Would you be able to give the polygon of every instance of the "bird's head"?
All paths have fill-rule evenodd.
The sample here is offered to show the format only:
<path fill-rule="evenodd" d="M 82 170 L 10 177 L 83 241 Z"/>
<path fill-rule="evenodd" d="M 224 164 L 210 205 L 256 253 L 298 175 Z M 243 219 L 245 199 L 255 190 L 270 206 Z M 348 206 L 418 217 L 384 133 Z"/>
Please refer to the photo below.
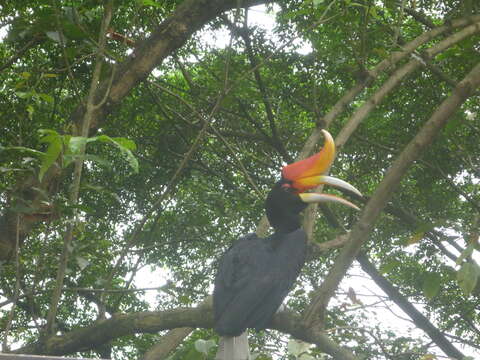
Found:
<path fill-rule="evenodd" d="M 310 157 L 288 165 L 282 169 L 282 176 L 281 180 L 277 182 L 267 197 L 266 202 L 266 208 L 267 216 L 271 225 L 276 231 L 285 232 L 290 232 L 300 227 L 300 222 L 299 213 L 310 203 L 333 202 L 340 203 L 358 210 L 358 207 L 352 203 L 340 197 L 334 195 L 319 193 L 313 193 L 305 192 L 322 184 L 329 185 L 361 195 L 361 194 L 355 187 L 340 179 L 325 175 L 333 162 L 335 157 L 335 146 L 333 138 L 328 131 L 322 130 L 325 140 L 324 146 L 320 152 Z"/>

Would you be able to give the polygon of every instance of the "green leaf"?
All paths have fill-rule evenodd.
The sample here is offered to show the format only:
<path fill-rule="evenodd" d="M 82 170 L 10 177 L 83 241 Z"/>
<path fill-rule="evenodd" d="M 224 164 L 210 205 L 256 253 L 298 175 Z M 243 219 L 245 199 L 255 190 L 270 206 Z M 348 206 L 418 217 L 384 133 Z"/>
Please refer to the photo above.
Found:
<path fill-rule="evenodd" d="M 152 6 L 158 8 L 162 7 L 161 6 L 161 5 L 153 0 L 140 0 L 139 2 L 140 6 Z"/>
<path fill-rule="evenodd" d="M 89 154 L 85 154 L 84 156 L 84 160 L 87 160 L 92 161 L 98 163 L 98 164 L 109 168 L 111 167 L 111 163 L 107 160 L 106 159 L 96 155 Z"/>
<path fill-rule="evenodd" d="M 32 96 L 32 92 L 24 92 L 19 91 L 15 92 L 15 93 L 18 97 L 24 99 L 33 97 Z"/>
<path fill-rule="evenodd" d="M 139 167 L 138 161 L 133 154 L 131 150 L 133 150 L 136 148 L 136 144 L 132 141 L 128 139 L 120 137 L 118 138 L 112 138 L 106 135 L 99 135 L 101 136 L 90 138 L 86 142 L 98 141 L 111 143 L 117 146 L 122 153 L 126 158 L 130 166 L 131 166 L 135 173 L 138 173 Z"/>
<path fill-rule="evenodd" d="M 440 274 L 436 273 L 426 273 L 423 280 L 423 292 L 425 297 L 429 300 L 430 300 L 437 295 L 440 289 L 441 282 L 441 278 Z"/>
<path fill-rule="evenodd" d="M 389 273 L 393 270 L 398 268 L 401 264 L 401 262 L 395 259 L 394 260 L 390 260 L 390 261 L 386 263 L 381 265 L 379 270 L 382 274 Z"/>
<path fill-rule="evenodd" d="M 58 158 L 62 150 L 63 146 L 63 142 L 61 136 L 56 133 L 56 137 L 54 134 L 49 134 L 42 138 L 44 140 L 41 142 L 49 142 L 47 150 L 43 157 L 39 173 L 39 180 L 42 181 L 43 177 L 46 172 L 50 167 Z"/>
<path fill-rule="evenodd" d="M 71 136 L 69 140 L 68 145 L 68 149 L 72 154 L 77 155 L 75 154 L 80 154 L 82 149 L 83 149 L 87 142 L 87 138 L 86 137 L 76 136 Z"/>
<path fill-rule="evenodd" d="M 461 255 L 457 258 L 456 263 L 456 265 L 460 265 L 463 261 L 463 260 L 472 255 L 473 252 L 475 248 L 475 246 L 474 244 L 470 244 L 462 251 Z"/>
<path fill-rule="evenodd" d="M 52 103 L 54 102 L 54 98 L 51 96 L 47 94 L 41 93 L 39 93 L 38 96 L 43 100 L 48 103 Z"/>
<path fill-rule="evenodd" d="M 116 137 L 111 139 L 121 146 L 125 147 L 126 149 L 134 151 L 137 148 L 135 142 L 129 139 L 122 137 Z"/>
<path fill-rule="evenodd" d="M 32 155 L 39 156 L 37 157 L 42 157 L 46 154 L 45 153 L 37 150 L 21 146 L 12 146 L 10 147 L 5 147 L 2 149 L 6 151 L 8 150 L 12 150 L 26 152 Z"/>
<path fill-rule="evenodd" d="M 45 142 L 49 142 L 52 140 L 49 140 L 59 136 L 60 136 L 59 133 L 54 130 L 48 129 L 39 129 L 38 132 L 41 138 L 40 137 L 40 142 L 45 143 Z"/>
<path fill-rule="evenodd" d="M 139 166 L 138 161 L 130 150 L 122 150 L 122 151 L 126 157 L 128 162 L 130 166 L 134 171 L 136 173 L 140 172 L 139 171 Z"/>
<path fill-rule="evenodd" d="M 460 287 L 463 291 L 465 295 L 469 295 L 472 292 L 476 285 L 480 274 L 480 269 L 478 265 L 471 263 L 464 263 L 460 269 L 457 273 L 457 281 Z"/>
<path fill-rule="evenodd" d="M 29 119 L 32 120 L 34 112 L 34 108 L 30 103 L 29 106 L 28 104 L 26 108 L 28 115 Z"/>

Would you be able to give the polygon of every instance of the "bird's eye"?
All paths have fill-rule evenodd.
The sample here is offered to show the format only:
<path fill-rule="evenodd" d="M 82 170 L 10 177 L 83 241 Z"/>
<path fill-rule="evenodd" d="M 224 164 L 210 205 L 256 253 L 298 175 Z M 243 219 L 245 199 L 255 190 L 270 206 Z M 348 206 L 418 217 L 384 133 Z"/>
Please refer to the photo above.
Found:
<path fill-rule="evenodd" d="M 287 192 L 290 193 L 295 193 L 296 191 L 296 190 L 292 185 L 292 183 L 288 182 L 290 183 L 286 183 L 282 184 L 282 189 Z"/>

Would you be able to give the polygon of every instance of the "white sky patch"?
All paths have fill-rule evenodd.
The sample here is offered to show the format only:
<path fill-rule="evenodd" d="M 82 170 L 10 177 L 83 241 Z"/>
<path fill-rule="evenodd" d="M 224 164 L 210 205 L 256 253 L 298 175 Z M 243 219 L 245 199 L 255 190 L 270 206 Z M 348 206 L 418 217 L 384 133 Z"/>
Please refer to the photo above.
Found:
<path fill-rule="evenodd" d="M 264 29 L 269 37 L 277 44 L 281 45 L 286 41 L 281 37 L 275 33 L 276 19 L 276 14 L 279 10 L 279 6 L 273 5 L 273 11 L 268 11 L 266 5 L 260 5 L 249 8 L 248 13 L 248 27 L 258 27 Z M 214 32 L 210 31 L 203 31 L 202 36 L 203 40 L 210 46 L 214 48 L 225 48 L 229 46 L 231 34 L 227 29 L 223 28 Z M 292 42 L 292 46 L 297 48 L 294 51 L 303 55 L 311 53 L 313 49 L 309 43 L 304 41 L 299 37 Z M 231 15 L 232 22 L 235 15 Z"/>
<path fill-rule="evenodd" d="M 269 36 L 273 38 L 275 42 L 281 46 L 285 40 L 280 37 L 276 34 L 274 30 L 276 25 L 276 13 L 280 10 L 278 6 L 274 5 L 273 7 L 273 11 L 268 11 L 266 5 L 259 5 L 249 9 L 248 20 L 249 25 L 252 26 L 252 25 L 260 27 L 266 30 Z M 305 55 L 311 53 L 313 50 L 312 45 L 302 39 L 298 38 L 293 41 L 292 45 L 296 47 L 295 52 Z"/>
<path fill-rule="evenodd" d="M 378 323 L 384 332 L 388 330 L 395 332 L 396 337 L 404 336 L 415 339 L 424 339 L 426 344 L 431 340 L 424 331 L 418 328 L 406 313 L 392 301 L 374 281 L 368 277 L 370 276 L 363 272 L 358 264 L 354 264 L 350 269 L 347 276 L 341 283 L 337 292 L 345 293 L 332 298 L 332 304 L 347 304 L 346 311 L 355 312 L 365 311 L 370 316 L 366 327 L 373 326 Z M 472 356 L 475 360 L 478 353 L 474 348 L 462 345 L 452 341 L 453 344 L 467 356 Z M 363 305 L 353 305 L 351 301 L 346 294 L 350 287 L 356 292 L 357 299 L 361 301 Z M 411 305 L 428 318 L 428 312 L 422 304 L 409 301 Z M 429 353 L 435 354 L 442 358 L 445 354 L 435 345 L 430 348 Z M 375 340 L 367 333 L 362 334 L 370 340 Z M 430 320 L 436 327 L 437 325 L 434 319 L 430 318 Z"/>
<path fill-rule="evenodd" d="M 278 6 L 274 5 L 274 12 L 268 11 L 265 5 L 260 5 L 253 7 L 249 8 L 248 20 L 250 25 L 254 25 L 262 27 L 271 30 L 275 27 L 276 23 L 276 17 L 275 13 L 279 10 Z"/>
<path fill-rule="evenodd" d="M 136 275 L 133 283 L 135 288 L 139 289 L 152 288 L 156 288 L 161 287 L 167 284 L 167 280 L 172 277 L 170 273 L 167 269 L 163 268 L 152 269 L 152 267 L 148 266 L 139 270 Z M 149 310 L 155 310 L 158 295 L 161 290 L 146 290 L 144 293 L 143 298 L 149 305 Z M 139 296 L 140 298 L 143 296 Z"/>

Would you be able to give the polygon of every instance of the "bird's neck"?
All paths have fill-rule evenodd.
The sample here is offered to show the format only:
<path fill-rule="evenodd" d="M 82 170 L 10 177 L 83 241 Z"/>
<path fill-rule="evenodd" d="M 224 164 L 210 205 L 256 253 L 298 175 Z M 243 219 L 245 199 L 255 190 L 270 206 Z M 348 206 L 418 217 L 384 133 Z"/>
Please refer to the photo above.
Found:
<path fill-rule="evenodd" d="M 300 219 L 300 215 L 296 214 L 286 211 L 282 211 L 277 209 L 274 213 L 274 215 L 270 214 L 269 219 L 270 224 L 274 229 L 275 234 L 284 234 L 293 232 L 301 227 Z M 266 214 L 268 215 L 268 210 Z"/>

